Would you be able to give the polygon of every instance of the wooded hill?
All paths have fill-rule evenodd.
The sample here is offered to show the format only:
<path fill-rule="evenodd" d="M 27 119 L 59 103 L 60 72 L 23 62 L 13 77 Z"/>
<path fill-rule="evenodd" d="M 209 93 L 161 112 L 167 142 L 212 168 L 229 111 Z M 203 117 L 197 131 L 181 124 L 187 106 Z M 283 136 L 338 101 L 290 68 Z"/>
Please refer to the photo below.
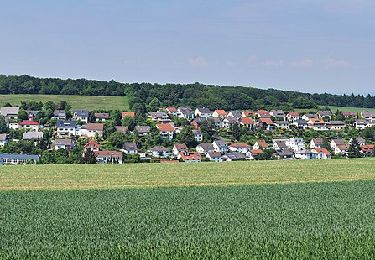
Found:
<path fill-rule="evenodd" d="M 294 91 L 286 91 L 271 89 L 259 89 L 251 87 L 235 86 L 226 86 L 204 85 L 199 83 L 189 84 L 165 84 L 165 85 L 145 83 L 134 83 L 130 84 L 113 81 L 100 81 L 81 79 L 70 79 L 64 80 L 56 78 L 38 78 L 26 75 L 18 76 L 10 76 L 0 75 L 0 94 L 43 94 L 66 95 L 99 96 L 128 96 L 130 109 L 140 112 L 152 111 L 161 106 L 178 106 L 207 107 L 211 109 L 215 109 L 220 108 L 228 110 L 245 109 L 257 109 L 261 107 L 268 109 L 281 109 L 288 111 L 295 109 L 305 109 L 316 108 L 319 106 L 346 106 L 370 108 L 375 108 L 375 96 L 350 95 L 316 94 L 303 93 Z"/>

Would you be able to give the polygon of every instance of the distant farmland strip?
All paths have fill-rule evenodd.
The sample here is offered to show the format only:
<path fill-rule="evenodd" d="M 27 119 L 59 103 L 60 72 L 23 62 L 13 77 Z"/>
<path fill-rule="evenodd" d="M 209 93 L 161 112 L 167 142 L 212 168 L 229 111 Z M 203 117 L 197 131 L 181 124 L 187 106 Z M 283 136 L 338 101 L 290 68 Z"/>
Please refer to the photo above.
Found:
<path fill-rule="evenodd" d="M 44 102 L 51 101 L 57 103 L 61 101 L 65 101 L 72 106 L 73 109 L 102 110 L 128 110 L 128 101 L 127 97 L 123 96 L 81 96 L 59 95 L 36 95 L 19 94 L 15 95 L 0 95 L 0 106 L 4 106 L 7 102 L 14 106 L 21 104 L 21 101 L 40 101 Z"/>

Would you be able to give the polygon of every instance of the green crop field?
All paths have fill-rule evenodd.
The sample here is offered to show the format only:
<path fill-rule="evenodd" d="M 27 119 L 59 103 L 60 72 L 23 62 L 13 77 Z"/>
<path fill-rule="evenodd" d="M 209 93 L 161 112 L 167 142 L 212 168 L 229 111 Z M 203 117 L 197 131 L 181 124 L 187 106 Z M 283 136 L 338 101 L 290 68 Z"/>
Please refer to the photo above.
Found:
<path fill-rule="evenodd" d="M 0 106 L 4 106 L 7 102 L 13 105 L 13 106 L 20 105 L 22 101 L 40 101 L 44 102 L 51 101 L 57 103 L 60 101 L 65 101 L 72 106 L 73 109 L 101 110 L 129 110 L 127 97 L 123 96 L 81 96 L 59 95 L 34 95 L 18 94 L 16 95 L 0 95 Z"/>
<path fill-rule="evenodd" d="M 25 259 L 59 259 L 63 258 L 110 259 L 242 259 L 256 258 L 329 259 L 335 258 L 372 259 L 375 254 L 375 195 L 375 172 L 373 159 L 310 161 L 268 161 L 213 164 L 214 163 L 161 165 L 156 164 L 102 165 L 66 165 L 4 166 L 0 168 L 0 258 Z"/>

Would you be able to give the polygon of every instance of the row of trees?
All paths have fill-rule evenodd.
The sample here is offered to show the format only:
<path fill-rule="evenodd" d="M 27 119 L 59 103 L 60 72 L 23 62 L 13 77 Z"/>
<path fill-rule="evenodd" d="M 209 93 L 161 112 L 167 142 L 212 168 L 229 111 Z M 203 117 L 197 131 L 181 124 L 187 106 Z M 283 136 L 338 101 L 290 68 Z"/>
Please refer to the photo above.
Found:
<path fill-rule="evenodd" d="M 303 108 L 307 109 L 314 108 L 318 106 L 338 106 L 375 107 L 375 97 L 371 96 L 351 95 L 314 94 L 302 93 L 294 91 L 284 91 L 272 89 L 265 90 L 249 87 L 204 85 L 199 83 L 180 85 L 182 84 L 168 84 L 162 85 L 158 84 L 142 83 L 126 84 L 113 81 L 98 81 L 82 79 L 78 79 L 74 80 L 70 79 L 65 80 L 54 78 L 37 78 L 26 75 L 20 76 L 10 76 L 0 75 L 0 94 L 33 94 L 80 95 L 93 96 L 97 95 L 120 96 L 125 95 L 129 96 L 130 108 L 138 112 L 154 111 L 160 106 L 187 106 L 196 107 L 204 106 L 212 109 L 221 108 L 229 110 L 242 109 L 256 109 L 262 107 L 269 109 L 276 108 L 288 111 L 297 108 Z"/>

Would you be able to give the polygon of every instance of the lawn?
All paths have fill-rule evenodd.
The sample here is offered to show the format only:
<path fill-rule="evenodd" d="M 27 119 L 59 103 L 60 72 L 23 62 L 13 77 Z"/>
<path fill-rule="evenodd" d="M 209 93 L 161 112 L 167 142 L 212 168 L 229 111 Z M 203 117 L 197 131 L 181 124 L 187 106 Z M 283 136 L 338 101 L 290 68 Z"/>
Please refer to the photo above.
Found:
<path fill-rule="evenodd" d="M 101 110 L 129 110 L 127 97 L 123 96 L 81 96 L 59 95 L 30 95 L 18 94 L 16 95 L 0 95 L 0 106 L 4 106 L 7 102 L 15 106 L 21 104 L 21 101 L 43 101 L 41 102 L 52 101 L 56 103 L 60 101 L 65 101 L 72 106 L 73 109 Z"/>
<path fill-rule="evenodd" d="M 335 112 L 337 109 L 342 112 L 357 112 L 355 113 L 366 111 L 371 112 L 375 112 L 375 108 L 367 108 L 351 107 L 341 107 L 329 106 L 331 110 L 331 111 Z"/>
<path fill-rule="evenodd" d="M 375 253 L 375 195 L 375 159 L 356 159 L 352 160 L 302 161 L 257 161 L 232 163 L 170 164 L 82 165 L 33 165 L 0 167 L 0 259 L 60 259 L 64 258 L 85 259 L 244 259 L 254 258 L 329 259 L 335 258 L 372 259 Z"/>

